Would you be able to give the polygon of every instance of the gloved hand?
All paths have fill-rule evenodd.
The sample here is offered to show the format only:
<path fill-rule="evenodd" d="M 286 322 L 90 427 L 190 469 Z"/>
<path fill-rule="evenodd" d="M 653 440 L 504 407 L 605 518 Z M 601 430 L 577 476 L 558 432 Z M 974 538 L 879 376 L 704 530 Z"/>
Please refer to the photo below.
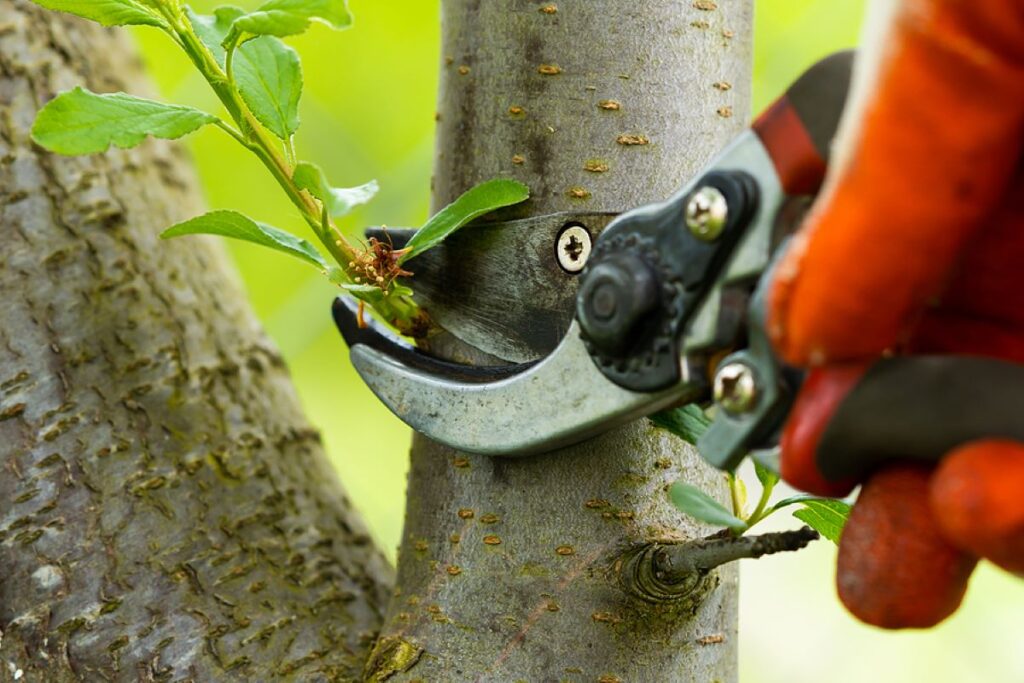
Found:
<path fill-rule="evenodd" d="M 866 39 L 855 66 L 854 83 L 824 188 L 777 271 L 770 298 L 769 329 L 780 355 L 791 364 L 812 368 L 782 438 L 782 476 L 795 487 L 825 495 L 845 495 L 860 481 L 827 482 L 814 464 L 817 444 L 832 412 L 871 362 L 886 354 L 942 353 L 984 355 L 1024 363 L 1024 174 L 1020 174 L 1024 134 L 1024 5 L 1017 0 L 877 0 L 869 11 Z M 1024 444 L 995 440 L 967 443 L 946 456 L 935 470 L 906 463 L 889 463 L 868 478 L 841 540 L 836 580 L 842 602 L 860 619 L 885 628 L 926 627 L 939 622 L 958 608 L 977 557 L 986 558 L 1013 572 L 1024 573 Z"/>

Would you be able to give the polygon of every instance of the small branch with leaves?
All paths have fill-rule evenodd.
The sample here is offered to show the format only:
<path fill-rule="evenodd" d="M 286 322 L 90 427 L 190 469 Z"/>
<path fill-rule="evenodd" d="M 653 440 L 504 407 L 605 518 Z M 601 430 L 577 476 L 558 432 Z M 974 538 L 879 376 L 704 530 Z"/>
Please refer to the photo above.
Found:
<path fill-rule="evenodd" d="M 708 580 L 715 568 L 733 561 L 800 549 L 819 538 L 818 532 L 806 526 L 796 530 L 752 536 L 734 536 L 728 529 L 708 537 L 685 542 L 650 542 L 626 552 L 617 564 L 620 580 L 625 589 L 641 599 L 657 602 L 671 602 L 693 598 L 715 584 Z"/>
<path fill-rule="evenodd" d="M 695 486 L 678 480 L 669 490 L 670 500 L 679 510 L 698 520 L 721 528 L 708 536 L 685 542 L 649 542 L 626 553 L 619 566 L 623 585 L 637 596 L 650 601 L 675 601 L 692 597 L 707 589 L 710 572 L 721 565 L 741 559 L 754 559 L 781 552 L 800 550 L 822 535 L 837 543 L 850 508 L 844 501 L 803 495 L 794 496 L 772 503 L 771 497 L 780 475 L 755 461 L 755 470 L 762 489 L 753 510 L 747 512 L 747 488 L 734 472 L 727 473 L 732 511 Z M 689 405 L 655 414 L 650 419 L 657 427 L 666 429 L 694 446 L 711 423 L 701 406 Z M 800 529 L 759 535 L 743 535 L 755 525 L 778 510 L 795 505 L 801 506 L 793 515 L 808 524 Z"/>
<path fill-rule="evenodd" d="M 755 472 L 761 487 L 761 492 L 753 509 L 747 512 L 747 486 L 734 472 L 726 473 L 730 489 L 731 511 L 697 487 L 681 481 L 673 484 L 669 491 L 670 499 L 679 510 L 701 521 L 722 527 L 734 538 L 741 536 L 767 517 L 785 508 L 796 506 L 793 515 L 826 538 L 837 544 L 851 508 L 850 504 L 842 500 L 803 494 L 791 496 L 772 503 L 771 496 L 780 478 L 778 474 L 754 460 Z M 651 419 L 656 426 L 665 429 L 694 445 L 711 422 L 697 404 L 690 405 L 656 414 Z"/>
<path fill-rule="evenodd" d="M 138 25 L 154 27 L 168 35 L 202 75 L 223 105 L 227 118 L 187 106 L 163 103 L 122 93 L 96 94 L 79 87 L 57 96 L 40 111 L 32 130 L 33 141 L 51 151 L 68 155 L 101 153 L 113 145 L 123 148 L 135 147 L 148 137 L 178 139 L 211 124 L 252 153 L 275 179 L 322 248 L 290 233 L 252 219 L 237 211 L 217 210 L 168 228 L 161 236 L 167 238 L 195 234 L 213 234 L 251 242 L 294 257 L 314 267 L 406 335 L 423 336 L 429 321 L 413 299 L 413 291 L 397 281 L 410 275 L 405 263 L 481 215 L 528 199 L 528 188 L 515 180 L 496 179 L 475 186 L 429 220 L 401 250 L 371 238 L 368 244 L 349 242 L 334 222 L 372 199 L 379 189 L 375 180 L 353 188 L 333 188 L 321 168 L 297 158 L 295 138 L 300 123 L 298 109 L 303 83 L 299 54 L 280 39 L 304 33 L 315 22 L 340 31 L 353 25 L 346 0 L 270 0 L 251 12 L 232 6 L 218 7 L 211 16 L 198 14 L 180 0 L 33 0 L 44 8 L 70 13 L 109 26 Z"/>

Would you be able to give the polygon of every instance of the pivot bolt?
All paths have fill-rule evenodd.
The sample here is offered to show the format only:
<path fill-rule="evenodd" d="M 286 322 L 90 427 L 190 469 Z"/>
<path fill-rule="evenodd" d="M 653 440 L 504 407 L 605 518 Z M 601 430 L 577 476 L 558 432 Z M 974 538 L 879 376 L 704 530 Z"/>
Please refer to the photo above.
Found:
<path fill-rule="evenodd" d="M 753 369 L 744 363 L 738 361 L 729 363 L 718 369 L 714 379 L 713 396 L 716 403 L 730 415 L 739 415 L 751 412 L 757 405 L 759 394 L 755 375 Z"/>
<path fill-rule="evenodd" d="M 692 195 L 687 204 L 685 212 L 686 224 L 692 235 L 701 241 L 710 242 L 716 240 L 725 228 L 728 216 L 728 205 L 725 197 L 720 190 L 712 186 L 708 185 L 700 188 Z"/>
<path fill-rule="evenodd" d="M 568 224 L 559 233 L 556 243 L 556 255 L 559 265 L 568 273 L 578 273 L 584 268 L 591 253 L 592 245 L 590 234 L 581 224 Z"/>
<path fill-rule="evenodd" d="M 644 322 L 658 306 L 660 286 L 657 275 L 644 260 L 634 253 L 618 252 L 603 258 L 589 269 L 581 283 L 577 301 L 577 317 L 588 341 L 605 354 L 618 355 L 635 342 L 635 335 L 643 328 Z"/>

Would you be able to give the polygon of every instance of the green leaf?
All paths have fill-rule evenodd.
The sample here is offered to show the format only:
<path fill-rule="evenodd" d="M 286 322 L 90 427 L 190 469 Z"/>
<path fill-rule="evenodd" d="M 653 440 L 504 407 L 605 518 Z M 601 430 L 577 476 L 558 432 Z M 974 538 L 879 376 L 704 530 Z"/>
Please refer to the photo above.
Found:
<path fill-rule="evenodd" d="M 186 6 L 185 12 L 196 34 L 213 55 L 222 68 L 225 66 L 226 53 L 222 43 L 229 32 L 232 25 L 238 17 L 245 15 L 245 10 L 234 6 L 224 6 L 216 8 L 213 15 L 204 15 L 196 14 L 191 8 Z"/>
<path fill-rule="evenodd" d="M 760 463 L 754 460 L 755 473 L 762 486 L 767 489 L 775 486 L 778 482 L 780 478 L 779 474 L 769 469 Z"/>
<path fill-rule="evenodd" d="M 245 103 L 259 121 L 281 139 L 287 139 L 299 127 L 298 104 L 302 94 L 303 82 L 300 58 L 294 50 L 272 37 L 264 37 L 244 43 L 235 53 L 232 69 L 236 84 Z M 222 44 L 236 19 L 245 15 L 244 10 L 231 6 L 223 6 L 216 9 L 213 15 L 199 15 L 187 9 L 189 19 L 201 41 L 207 46 L 219 64 L 225 67 L 226 53 Z"/>
<path fill-rule="evenodd" d="M 660 412 L 650 416 L 650 420 L 658 427 L 666 429 L 690 444 L 695 444 L 700 437 L 707 429 L 711 421 L 697 404 L 688 404 L 681 407 Z"/>
<path fill-rule="evenodd" d="M 47 9 L 70 13 L 99 23 L 105 26 L 146 25 L 169 29 L 165 20 L 146 3 L 135 0 L 32 0 L 37 4 Z"/>
<path fill-rule="evenodd" d="M 167 104 L 131 96 L 122 93 L 101 95 L 79 88 L 58 95 L 40 111 L 32 128 L 32 138 L 36 143 L 49 150 L 67 155 L 103 152 L 112 144 L 122 148 L 132 148 L 149 136 L 167 139 L 176 139 L 218 120 L 215 116 L 191 107 Z"/>
<path fill-rule="evenodd" d="M 311 21 L 318 21 L 340 31 L 352 26 L 352 16 L 348 9 L 346 0 L 271 0 L 254 11 L 236 19 L 230 34 L 224 40 L 225 45 L 237 40 L 244 34 L 284 37 L 302 33 L 308 29 Z"/>
<path fill-rule="evenodd" d="M 238 49 L 234 58 L 234 78 L 241 96 L 255 117 L 274 134 L 283 140 L 288 139 L 299 127 L 298 103 L 301 97 L 303 84 L 300 60 L 297 52 L 276 38 L 266 36 L 247 42 Z"/>
<path fill-rule="evenodd" d="M 373 180 L 361 186 L 353 188 L 331 188 L 323 171 L 316 165 L 304 161 L 296 165 L 293 174 L 293 180 L 299 188 L 305 190 L 324 203 L 332 217 L 338 218 L 347 214 L 356 206 L 367 203 L 375 196 L 379 189 L 377 182 Z"/>
<path fill-rule="evenodd" d="M 448 236 L 474 219 L 499 208 L 516 204 L 526 200 L 530 196 L 528 187 L 517 181 L 505 179 L 494 179 L 473 187 L 435 215 L 413 235 L 405 247 L 410 250 L 399 260 L 402 262 L 426 251 L 440 243 Z"/>
<path fill-rule="evenodd" d="M 679 510 L 701 521 L 729 528 L 735 531 L 744 531 L 747 527 L 746 523 L 735 516 L 715 500 L 695 486 L 680 481 L 675 483 L 669 491 L 671 501 Z"/>
<path fill-rule="evenodd" d="M 305 240 L 273 227 L 255 221 L 237 212 L 223 210 L 208 213 L 170 227 L 161 234 L 161 238 L 166 239 L 185 235 L 202 234 L 218 235 L 255 243 L 290 255 L 326 271 L 327 267 L 326 261 L 312 244 Z"/>
<path fill-rule="evenodd" d="M 843 528 L 851 510 L 851 505 L 842 500 L 801 494 L 780 501 L 773 506 L 773 511 L 794 504 L 798 504 L 803 507 L 792 515 L 804 522 L 833 542 L 838 543 Z"/>

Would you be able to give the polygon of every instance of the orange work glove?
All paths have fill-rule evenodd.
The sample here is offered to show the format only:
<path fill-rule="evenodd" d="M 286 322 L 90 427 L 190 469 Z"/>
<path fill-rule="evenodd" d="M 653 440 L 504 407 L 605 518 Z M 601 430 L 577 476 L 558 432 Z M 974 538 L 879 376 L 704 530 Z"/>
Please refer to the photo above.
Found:
<path fill-rule="evenodd" d="M 868 41 L 858 56 L 851 95 L 823 189 L 777 272 L 770 296 L 769 329 L 779 353 L 788 362 L 811 369 L 786 428 L 782 443 L 782 476 L 795 487 L 826 495 L 845 495 L 859 482 L 826 481 L 816 463 L 818 442 L 833 411 L 869 364 L 884 354 L 938 353 L 984 355 L 1024 363 L 1024 174 L 1020 174 L 1024 133 L 1024 4 L 1018 0 L 880 0 L 869 10 Z M 1024 444 L 996 440 L 968 443 L 946 456 L 935 470 L 919 464 L 888 463 L 868 477 L 840 543 L 837 582 L 842 601 L 859 619 L 886 628 L 929 627 L 957 609 L 978 556 L 1024 574 Z"/>

